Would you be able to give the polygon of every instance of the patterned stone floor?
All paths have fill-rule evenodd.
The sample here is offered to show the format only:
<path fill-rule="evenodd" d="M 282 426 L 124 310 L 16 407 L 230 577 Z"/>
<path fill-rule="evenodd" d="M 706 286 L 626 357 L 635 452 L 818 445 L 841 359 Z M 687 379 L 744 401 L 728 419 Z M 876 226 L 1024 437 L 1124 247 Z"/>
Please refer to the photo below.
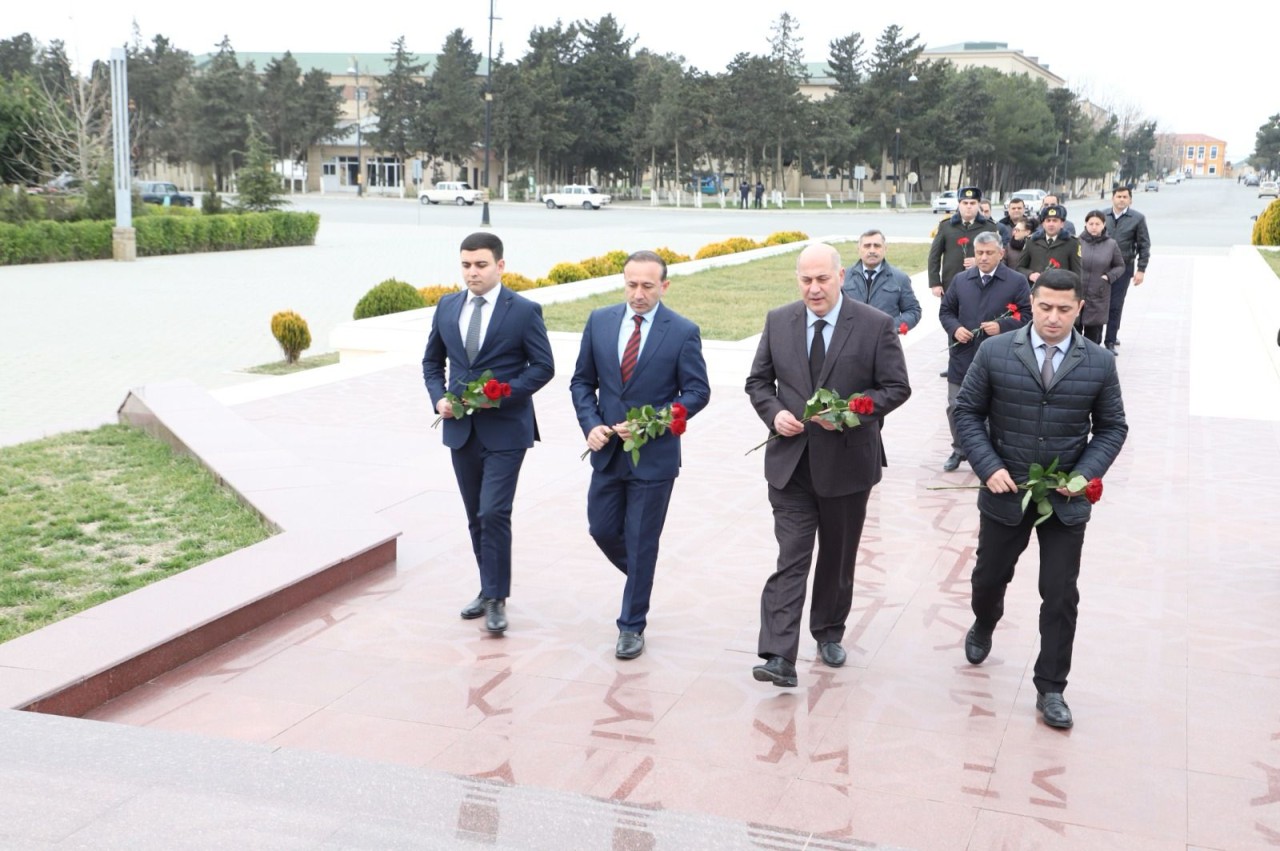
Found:
<path fill-rule="evenodd" d="M 612 657 L 622 578 L 598 554 L 585 529 L 587 470 L 567 390 L 570 362 L 536 399 L 544 442 L 527 456 L 515 510 L 515 578 L 507 637 L 494 640 L 456 614 L 478 587 L 459 500 L 416 370 L 410 366 L 238 406 L 237 410 L 335 476 L 404 530 L 399 562 L 105 705 L 91 718 L 432 769 L 521 787 L 581 793 L 648 811 L 695 813 L 786 829 L 827 841 L 915 848 L 1244 849 L 1280 846 L 1280 537 L 1271 516 L 1280 491 L 1270 467 L 1280 455 L 1280 425 L 1274 420 L 1191 415 L 1191 358 L 1211 357 L 1192 340 L 1192 278 L 1222 257 L 1161 255 L 1123 328 L 1120 367 L 1132 432 L 1086 537 L 1075 667 L 1067 694 L 1077 725 L 1065 733 L 1038 722 L 1030 673 L 1037 649 L 1034 542 L 1024 558 L 988 663 L 975 669 L 962 659 L 977 523 L 973 492 L 925 490 L 929 484 L 975 482 L 970 471 L 938 472 L 947 449 L 943 339 L 935 332 L 907 350 L 915 394 L 885 427 L 890 466 L 870 502 L 842 670 L 824 668 L 804 644 L 798 690 L 780 690 L 751 680 L 760 590 L 776 555 L 759 454 L 742 454 L 765 435 L 741 391 L 741 376 L 714 376 L 713 404 L 692 422 L 663 544 L 644 656 L 628 663 Z"/>

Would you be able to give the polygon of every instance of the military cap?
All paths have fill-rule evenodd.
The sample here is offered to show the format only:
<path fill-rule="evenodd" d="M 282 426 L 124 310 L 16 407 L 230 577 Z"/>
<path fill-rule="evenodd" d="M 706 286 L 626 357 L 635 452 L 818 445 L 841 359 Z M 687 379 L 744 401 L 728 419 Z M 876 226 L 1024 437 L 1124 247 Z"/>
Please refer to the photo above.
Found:
<path fill-rule="evenodd" d="M 959 190 L 958 196 L 960 200 L 969 200 L 980 201 L 982 197 L 981 189 L 976 187 L 966 187 Z"/>
<path fill-rule="evenodd" d="M 1067 217 L 1067 212 L 1065 207 L 1061 205 L 1052 205 L 1044 210 L 1041 215 L 1041 219 L 1056 218 L 1065 221 Z"/>

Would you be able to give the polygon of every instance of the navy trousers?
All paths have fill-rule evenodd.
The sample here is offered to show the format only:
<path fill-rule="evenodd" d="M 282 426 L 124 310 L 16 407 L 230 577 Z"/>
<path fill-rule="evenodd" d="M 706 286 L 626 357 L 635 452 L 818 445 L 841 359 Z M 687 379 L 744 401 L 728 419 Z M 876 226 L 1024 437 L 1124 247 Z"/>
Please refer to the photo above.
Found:
<path fill-rule="evenodd" d="M 467 515 L 469 530 L 481 580 L 481 595 L 486 598 L 503 599 L 509 596 L 511 583 L 511 552 L 512 544 L 511 521 L 512 506 L 525 449 L 494 451 L 485 448 L 473 430 L 466 443 L 451 453 L 454 471 Z"/>

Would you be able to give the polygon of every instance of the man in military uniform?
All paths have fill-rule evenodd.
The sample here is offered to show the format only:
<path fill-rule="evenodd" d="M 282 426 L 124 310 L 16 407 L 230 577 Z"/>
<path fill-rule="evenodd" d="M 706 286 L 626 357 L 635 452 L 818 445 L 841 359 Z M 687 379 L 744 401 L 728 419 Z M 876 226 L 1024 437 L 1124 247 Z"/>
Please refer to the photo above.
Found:
<path fill-rule="evenodd" d="M 995 222 L 981 214 L 980 205 L 982 198 L 981 190 L 976 187 L 965 187 L 958 191 L 958 211 L 939 225 L 929 253 L 927 269 L 930 288 L 934 296 L 941 298 L 953 279 L 959 274 L 975 266 L 974 240 L 977 235 L 984 232 L 999 233 Z M 947 371 L 942 371 L 939 376 L 947 378 Z"/>
<path fill-rule="evenodd" d="M 1050 269 L 1065 269 L 1080 275 L 1082 267 L 1080 257 L 1081 251 L 1078 239 L 1066 233 L 1065 226 L 1067 211 L 1063 205 L 1057 204 L 1044 208 L 1041 227 L 1042 232 L 1038 237 L 1033 235 L 1018 260 L 1017 269 L 1024 274 L 1033 286 L 1040 274 Z"/>

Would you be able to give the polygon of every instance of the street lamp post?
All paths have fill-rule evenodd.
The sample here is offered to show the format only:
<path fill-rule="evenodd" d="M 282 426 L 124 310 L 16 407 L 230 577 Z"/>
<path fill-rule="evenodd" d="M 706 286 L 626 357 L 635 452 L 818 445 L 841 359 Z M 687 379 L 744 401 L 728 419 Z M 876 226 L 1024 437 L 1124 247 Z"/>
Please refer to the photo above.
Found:
<path fill-rule="evenodd" d="M 494 13 L 494 0 L 490 0 L 488 54 L 486 73 L 486 81 L 484 94 L 485 110 L 485 137 L 484 142 L 485 154 L 483 180 L 484 184 L 484 197 L 482 211 L 482 226 L 490 225 L 489 195 L 490 187 L 490 162 L 491 126 L 492 86 L 492 44 Z"/>
<path fill-rule="evenodd" d="M 905 82 L 915 82 L 919 79 L 912 73 L 908 74 L 907 69 L 902 68 L 898 77 L 898 87 L 895 114 L 895 136 L 894 171 L 895 207 L 897 203 L 897 198 L 900 194 L 901 175 L 900 170 L 901 103 Z"/>
<path fill-rule="evenodd" d="M 356 180 L 358 197 L 363 195 L 363 187 L 364 183 L 363 175 L 362 139 L 360 104 L 361 96 L 359 63 L 357 59 L 352 57 L 352 67 L 348 69 L 348 73 L 354 74 L 355 80 L 356 127 L 357 159 L 357 167 Z"/>

